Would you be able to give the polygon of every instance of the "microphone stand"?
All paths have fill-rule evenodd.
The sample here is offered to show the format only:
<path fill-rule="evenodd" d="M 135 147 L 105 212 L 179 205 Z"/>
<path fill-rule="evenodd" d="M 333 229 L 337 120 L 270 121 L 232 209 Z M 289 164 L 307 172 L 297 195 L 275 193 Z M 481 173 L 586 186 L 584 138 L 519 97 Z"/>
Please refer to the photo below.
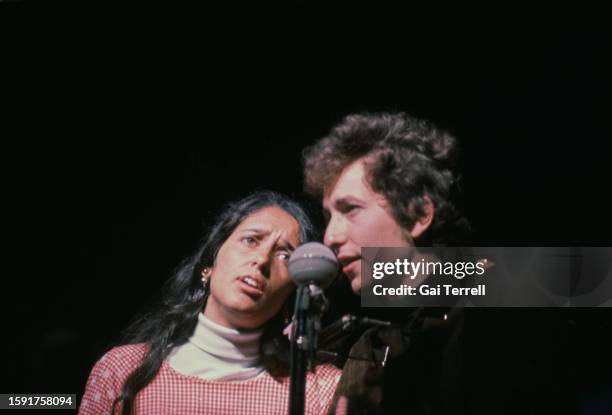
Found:
<path fill-rule="evenodd" d="M 304 415 L 306 371 L 307 367 L 314 373 L 315 369 L 315 359 L 318 335 L 321 328 L 321 316 L 327 307 L 327 301 L 321 288 L 313 284 L 298 286 L 293 321 L 290 351 L 290 371 L 291 375 L 290 384 L 290 415 Z"/>

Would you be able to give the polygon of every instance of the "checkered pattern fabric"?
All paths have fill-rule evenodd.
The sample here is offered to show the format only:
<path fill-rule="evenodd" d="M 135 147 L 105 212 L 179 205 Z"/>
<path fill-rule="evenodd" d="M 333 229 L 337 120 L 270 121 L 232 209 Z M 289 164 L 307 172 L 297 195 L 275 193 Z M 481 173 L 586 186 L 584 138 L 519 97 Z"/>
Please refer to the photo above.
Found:
<path fill-rule="evenodd" d="M 183 375 L 172 368 L 167 362 L 163 363 L 157 375 L 137 396 L 134 408 L 134 414 L 178 414 L 182 415 L 199 414 L 218 415 L 233 414 L 260 415 L 287 414 L 290 381 L 288 377 L 278 381 L 266 372 L 252 379 L 232 382 L 211 381 L 192 376 Z M 80 415 L 101 414 L 110 414 L 113 401 L 120 393 L 124 380 L 138 365 L 146 350 L 144 344 L 137 344 L 117 347 L 105 354 L 95 365 L 89 377 L 79 411 Z M 314 374 L 308 372 L 307 379 L 305 413 L 318 415 L 327 413 L 331 404 L 334 393 L 341 374 L 340 370 L 330 365 L 320 365 Z"/>

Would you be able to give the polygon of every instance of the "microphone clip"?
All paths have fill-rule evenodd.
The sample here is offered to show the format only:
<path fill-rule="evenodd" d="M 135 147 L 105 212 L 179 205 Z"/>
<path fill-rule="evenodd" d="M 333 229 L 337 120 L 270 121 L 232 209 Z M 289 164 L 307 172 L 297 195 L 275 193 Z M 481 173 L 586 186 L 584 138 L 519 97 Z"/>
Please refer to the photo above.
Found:
<path fill-rule="evenodd" d="M 322 288 L 314 284 L 299 286 L 296 301 L 296 309 L 293 318 L 293 326 L 295 342 L 298 349 L 305 353 L 309 370 L 314 373 L 316 352 L 318 345 L 318 337 L 321 330 L 321 318 L 324 312 L 328 309 L 329 303 Z"/>

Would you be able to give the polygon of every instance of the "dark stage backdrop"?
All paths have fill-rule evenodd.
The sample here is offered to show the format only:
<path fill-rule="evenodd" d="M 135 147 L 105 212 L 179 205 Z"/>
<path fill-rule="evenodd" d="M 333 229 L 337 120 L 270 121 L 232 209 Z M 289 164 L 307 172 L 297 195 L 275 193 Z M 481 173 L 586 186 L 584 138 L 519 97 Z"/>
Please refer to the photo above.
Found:
<path fill-rule="evenodd" d="M 274 189 L 302 199 L 300 149 L 325 133 L 342 116 L 355 111 L 402 110 L 434 122 L 456 134 L 462 146 L 463 206 L 475 229 L 475 244 L 495 246 L 611 245 L 609 87 L 609 14 L 602 7 L 510 4 L 479 7 L 428 2 L 325 3 L 268 1 L 246 6 L 235 1 L 197 7 L 179 6 L 175 2 L 63 1 L 1 1 L 0 5 L 1 73 L 0 157 L 4 248 L 2 282 L 2 392 L 81 393 L 90 367 L 113 343 L 130 319 L 158 296 L 161 285 L 181 259 L 193 250 L 204 228 L 223 203 L 258 188 Z M 483 310 L 474 313 L 480 323 L 467 347 L 481 357 L 479 365 L 500 368 L 492 375 L 465 378 L 472 391 L 497 387 L 507 391 L 508 402 L 490 402 L 492 414 L 511 408 L 516 396 L 542 404 L 574 413 L 594 406 L 610 392 L 610 312 L 602 310 Z"/>

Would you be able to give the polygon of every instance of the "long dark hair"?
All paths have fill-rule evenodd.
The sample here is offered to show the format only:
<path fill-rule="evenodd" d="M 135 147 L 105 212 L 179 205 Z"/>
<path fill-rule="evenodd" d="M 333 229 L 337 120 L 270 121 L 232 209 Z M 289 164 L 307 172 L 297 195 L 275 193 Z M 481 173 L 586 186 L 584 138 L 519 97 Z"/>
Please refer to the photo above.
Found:
<path fill-rule="evenodd" d="M 201 278 L 202 269 L 212 267 L 215 259 L 222 245 L 240 223 L 251 214 L 265 207 L 278 207 L 294 217 L 300 226 L 300 243 L 314 239 L 314 229 L 310 220 L 300 205 L 285 196 L 269 191 L 258 191 L 238 201 L 227 204 L 194 254 L 182 262 L 164 286 L 161 304 L 149 313 L 142 316 L 132 323 L 124 333 L 122 344 L 144 343 L 148 348 L 140 365 L 126 379 L 121 393 L 113 403 L 112 411 L 114 415 L 117 404 L 123 402 L 122 415 L 131 414 L 136 396 L 157 374 L 164 360 L 173 348 L 185 343 L 193 333 L 196 327 L 199 313 L 203 310 L 208 296 L 208 291 L 204 289 Z M 266 323 L 260 346 L 263 365 L 273 376 L 286 376 L 288 343 L 282 334 L 282 316 L 279 314 Z"/>

